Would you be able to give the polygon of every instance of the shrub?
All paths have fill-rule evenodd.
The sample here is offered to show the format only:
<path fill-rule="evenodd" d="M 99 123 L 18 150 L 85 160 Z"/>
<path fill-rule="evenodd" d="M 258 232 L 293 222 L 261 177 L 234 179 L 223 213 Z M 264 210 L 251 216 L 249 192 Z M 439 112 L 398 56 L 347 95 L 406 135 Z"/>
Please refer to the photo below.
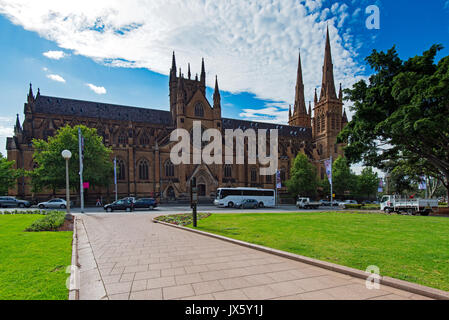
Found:
<path fill-rule="evenodd" d="M 38 215 L 46 215 L 47 213 L 46 211 L 42 210 L 26 210 L 22 211 L 16 210 L 10 211 L 7 210 L 0 212 L 0 214 L 7 215 L 16 215 L 14 214 L 21 215 L 29 215 L 33 214 Z"/>
<path fill-rule="evenodd" d="M 54 211 L 47 214 L 42 218 L 37 220 L 29 227 L 24 231 L 30 232 L 49 231 L 57 231 L 63 224 L 65 220 L 65 214 L 67 213 L 60 211 Z"/>
<path fill-rule="evenodd" d="M 193 218 L 192 214 L 176 214 L 178 215 L 174 215 L 160 216 L 154 219 L 156 220 L 164 222 L 182 226 L 186 226 L 193 223 Z M 210 213 L 198 213 L 197 216 L 198 221 L 206 218 L 210 216 Z"/>
<path fill-rule="evenodd" d="M 344 208 L 347 209 L 361 209 L 363 205 L 359 204 L 345 204 Z"/>

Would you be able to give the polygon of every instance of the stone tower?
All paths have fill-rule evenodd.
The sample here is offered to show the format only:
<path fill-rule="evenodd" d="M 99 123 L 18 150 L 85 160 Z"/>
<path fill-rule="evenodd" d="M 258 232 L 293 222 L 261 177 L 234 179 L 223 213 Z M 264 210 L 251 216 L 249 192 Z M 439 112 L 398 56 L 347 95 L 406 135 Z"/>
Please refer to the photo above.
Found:
<path fill-rule="evenodd" d="M 341 146 L 337 144 L 337 137 L 340 132 L 347 123 L 346 112 L 343 111 L 343 97 L 341 85 L 338 97 L 337 95 L 334 80 L 333 67 L 329 31 L 327 28 L 323 69 L 321 92 L 319 100 L 315 89 L 313 128 L 313 139 L 316 146 L 316 158 L 319 170 L 319 175 L 322 179 L 326 176 L 322 160 L 328 159 L 332 156 L 334 160 L 343 153 Z"/>
<path fill-rule="evenodd" d="M 290 108 L 289 113 L 289 125 L 303 127 L 307 128 L 311 128 L 311 108 L 309 108 L 309 113 L 307 113 L 304 94 L 304 86 L 302 73 L 301 56 L 299 52 L 298 65 L 297 76 L 297 80 L 295 94 L 295 101 L 293 115 Z"/>
<path fill-rule="evenodd" d="M 191 100 L 197 91 L 200 91 L 205 97 L 206 89 L 206 74 L 205 70 L 204 59 L 202 61 L 202 68 L 200 78 L 198 81 L 198 75 L 196 75 L 195 79 L 191 79 L 190 63 L 188 66 L 187 78 L 186 79 L 179 68 L 179 75 L 177 75 L 177 71 L 175 54 L 173 51 L 172 62 L 172 66 L 170 70 L 169 81 L 170 110 L 172 116 L 173 124 L 179 126 L 179 119 L 187 114 L 185 109 L 187 105 Z"/>

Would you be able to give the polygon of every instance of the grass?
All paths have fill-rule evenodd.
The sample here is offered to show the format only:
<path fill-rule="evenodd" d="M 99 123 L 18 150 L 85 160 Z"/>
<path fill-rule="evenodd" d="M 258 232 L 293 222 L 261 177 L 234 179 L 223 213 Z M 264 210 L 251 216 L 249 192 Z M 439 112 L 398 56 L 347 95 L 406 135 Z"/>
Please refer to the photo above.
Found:
<path fill-rule="evenodd" d="M 322 213 L 277 213 L 255 214 L 214 214 L 198 223 L 198 229 L 236 239 L 281 250 L 366 271 L 367 266 L 375 265 L 380 268 L 381 275 L 388 276 L 444 290 L 449 291 L 449 218 L 430 217 L 334 212 L 324 212 Z"/>
<path fill-rule="evenodd" d="M 71 248 L 72 232 L 25 232 L 24 230 L 34 222 L 43 217 L 39 215 L 0 215 L 0 300 L 66 300 L 68 296 L 68 290 L 65 284 L 69 274 L 65 273 L 66 267 L 71 264 Z"/>

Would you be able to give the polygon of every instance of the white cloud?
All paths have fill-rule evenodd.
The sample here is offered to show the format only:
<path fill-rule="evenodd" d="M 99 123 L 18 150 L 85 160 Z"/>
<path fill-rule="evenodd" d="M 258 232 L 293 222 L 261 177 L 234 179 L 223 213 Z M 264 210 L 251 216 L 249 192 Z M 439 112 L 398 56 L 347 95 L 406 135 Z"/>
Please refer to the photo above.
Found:
<path fill-rule="evenodd" d="M 97 94 L 102 95 L 107 93 L 107 91 L 104 87 L 98 86 L 92 85 L 94 84 L 86 83 L 86 87 L 87 85 L 91 90 Z"/>
<path fill-rule="evenodd" d="M 48 78 L 54 81 L 60 82 L 62 83 L 66 83 L 66 81 L 62 76 L 55 74 L 48 74 L 47 77 Z"/>
<path fill-rule="evenodd" d="M 0 151 L 6 158 L 6 138 L 8 137 L 12 137 L 14 133 L 14 130 L 15 118 L 9 117 L 2 117 L 4 116 L 0 117 Z"/>
<path fill-rule="evenodd" d="M 43 53 L 44 56 L 50 59 L 59 60 L 67 56 L 67 54 L 65 52 L 61 51 L 48 51 Z"/>
<path fill-rule="evenodd" d="M 61 48 L 112 66 L 144 68 L 167 75 L 171 64 L 171 51 L 176 50 L 177 65 L 185 71 L 190 61 L 193 74 L 201 70 L 201 56 L 206 59 L 207 85 L 213 87 L 214 76 L 218 73 L 220 89 L 235 93 L 248 91 L 260 98 L 289 104 L 293 102 L 296 77 L 298 47 L 301 51 L 305 85 L 306 101 L 313 100 L 314 88 L 320 86 L 325 40 L 325 26 L 329 25 L 337 87 L 340 81 L 347 88 L 360 78 L 357 74 L 363 70 L 355 61 L 356 49 L 347 30 L 335 28 L 347 19 L 347 5 L 333 4 L 331 11 L 323 8 L 324 0 L 262 0 L 258 1 L 174 0 L 104 0 L 100 1 L 82 0 L 75 2 L 52 0 L 33 1 L 23 0 L 0 0 L 0 11 L 16 24 L 35 32 L 45 38 L 53 41 Z M 285 121 L 289 112 L 285 109 L 275 113 L 277 121 Z"/>

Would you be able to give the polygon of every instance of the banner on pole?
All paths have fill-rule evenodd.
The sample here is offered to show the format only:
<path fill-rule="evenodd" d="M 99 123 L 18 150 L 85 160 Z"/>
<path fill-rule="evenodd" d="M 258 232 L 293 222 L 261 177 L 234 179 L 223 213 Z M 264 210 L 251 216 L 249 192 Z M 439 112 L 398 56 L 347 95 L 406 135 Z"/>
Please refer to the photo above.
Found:
<path fill-rule="evenodd" d="M 379 180 L 378 192 L 381 193 L 383 192 L 383 180 L 382 178 L 380 179 Z"/>
<path fill-rule="evenodd" d="M 422 175 L 421 180 L 418 186 L 419 188 L 419 190 L 425 190 L 427 189 L 426 178 L 427 177 L 423 176 Z"/>
<path fill-rule="evenodd" d="M 83 188 L 85 189 L 89 189 L 90 185 L 90 183 L 88 182 L 83 182 Z"/>
<path fill-rule="evenodd" d="M 281 174 L 280 170 L 277 170 L 276 175 L 276 187 L 277 189 L 281 189 L 282 187 Z"/>
<path fill-rule="evenodd" d="M 324 161 L 327 176 L 330 184 L 332 184 L 332 158 Z"/>

